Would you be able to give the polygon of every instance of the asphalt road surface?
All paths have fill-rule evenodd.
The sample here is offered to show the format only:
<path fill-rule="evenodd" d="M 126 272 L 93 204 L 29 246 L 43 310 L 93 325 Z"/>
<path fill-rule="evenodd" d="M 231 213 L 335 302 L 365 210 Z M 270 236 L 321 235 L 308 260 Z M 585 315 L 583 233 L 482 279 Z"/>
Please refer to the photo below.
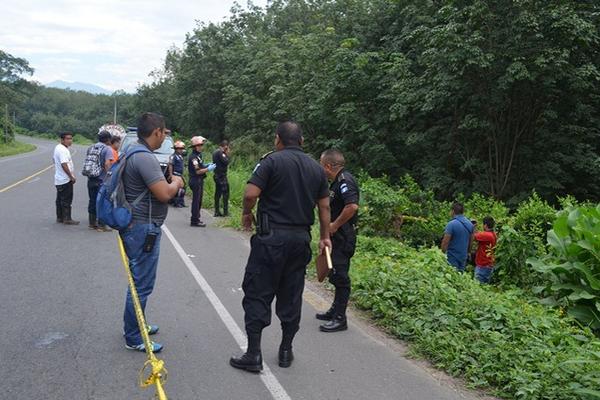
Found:
<path fill-rule="evenodd" d="M 80 226 L 66 226 L 55 223 L 53 167 L 27 180 L 25 179 L 51 165 L 54 142 L 21 138 L 38 146 L 35 152 L 0 159 L 0 369 L 0 399 L 148 399 L 153 397 L 153 388 L 142 390 L 137 386 L 138 372 L 145 360 L 145 354 L 125 350 L 122 334 L 122 314 L 127 281 L 119 256 L 115 232 L 103 233 L 87 230 L 87 179 L 80 175 L 85 147 L 73 146 L 75 167 L 79 177 L 75 187 L 73 217 L 81 221 Z M 276 315 L 263 336 L 263 358 L 267 368 L 259 375 L 230 368 L 227 359 L 244 345 L 241 283 L 245 261 L 249 251 L 248 238 L 241 233 L 216 227 L 206 212 L 204 220 L 210 223 L 206 229 L 189 227 L 189 208 L 179 209 L 170 208 L 161 243 L 161 253 L 156 287 L 148 303 L 147 314 L 148 322 L 160 325 L 160 333 L 153 338 L 166 346 L 159 357 L 165 361 L 170 376 L 165 388 L 170 399 L 243 399 L 247 400 L 286 399 L 395 399 L 446 400 L 479 398 L 476 394 L 460 389 L 441 374 L 434 374 L 420 363 L 404 358 L 393 342 L 351 317 L 349 331 L 332 334 L 319 333 L 315 307 L 326 307 L 328 302 L 309 287 L 306 293 L 301 328 L 294 343 L 295 361 L 288 370 L 277 367 L 279 325 Z"/>

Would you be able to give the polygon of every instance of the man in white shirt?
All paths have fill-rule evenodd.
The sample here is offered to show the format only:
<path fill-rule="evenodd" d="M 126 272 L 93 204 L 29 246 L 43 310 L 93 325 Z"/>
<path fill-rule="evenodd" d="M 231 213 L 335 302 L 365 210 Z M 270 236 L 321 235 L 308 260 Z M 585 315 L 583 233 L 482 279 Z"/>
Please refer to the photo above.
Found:
<path fill-rule="evenodd" d="M 60 134 L 61 142 L 55 147 L 53 156 L 55 171 L 54 182 L 57 190 L 56 205 L 57 223 L 63 223 L 66 225 L 78 225 L 80 221 L 74 221 L 71 217 L 71 207 L 73 196 L 73 186 L 76 181 L 74 173 L 74 167 L 71 154 L 68 148 L 73 144 L 73 135 L 69 132 L 64 132 Z"/>

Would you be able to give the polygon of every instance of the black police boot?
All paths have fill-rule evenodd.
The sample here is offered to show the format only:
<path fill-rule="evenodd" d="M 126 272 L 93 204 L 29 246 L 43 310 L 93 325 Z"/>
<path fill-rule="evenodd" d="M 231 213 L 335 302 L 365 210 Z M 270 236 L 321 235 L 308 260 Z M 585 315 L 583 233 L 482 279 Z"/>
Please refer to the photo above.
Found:
<path fill-rule="evenodd" d="M 260 372 L 263 368 L 260 344 L 261 340 L 261 334 L 248 334 L 248 348 L 246 352 L 239 357 L 230 357 L 230 365 L 235 368 L 242 369 L 251 372 Z"/>
<path fill-rule="evenodd" d="M 347 322 L 345 315 L 336 315 L 333 319 L 323 324 L 319 327 L 320 331 L 325 332 L 332 332 L 343 331 L 348 329 Z"/>
<path fill-rule="evenodd" d="M 292 348 L 293 335 L 285 335 L 282 337 L 282 341 L 280 345 L 279 350 L 278 356 L 279 366 L 283 368 L 287 368 L 290 367 L 293 361 L 294 357 L 293 353 Z"/>
<path fill-rule="evenodd" d="M 329 321 L 334 318 L 335 310 L 337 305 L 335 301 L 331 306 L 326 312 L 322 313 L 317 313 L 315 317 L 316 317 L 316 319 L 325 321 Z"/>
<path fill-rule="evenodd" d="M 225 217 L 229 215 L 228 210 L 228 202 L 224 202 L 223 211 L 222 217 L 223 216 Z"/>

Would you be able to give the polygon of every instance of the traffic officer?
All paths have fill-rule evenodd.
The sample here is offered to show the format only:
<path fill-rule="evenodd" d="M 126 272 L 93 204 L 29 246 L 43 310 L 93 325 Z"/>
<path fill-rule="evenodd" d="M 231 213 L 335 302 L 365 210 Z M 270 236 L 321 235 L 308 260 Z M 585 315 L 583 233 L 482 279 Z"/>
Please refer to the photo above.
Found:
<path fill-rule="evenodd" d="M 295 122 L 288 121 L 279 124 L 276 129 L 275 141 L 276 151 L 265 155 L 257 165 L 246 186 L 243 201 L 242 226 L 249 231 L 255 219 L 252 211 L 258 199 L 256 234 L 251 237 L 251 248 L 242 285 L 244 296 L 242 303 L 245 313 L 245 327 L 248 339 L 247 351 L 239 357 L 232 357 L 229 362 L 233 367 L 255 372 L 262 370 L 261 337 L 262 329 L 271 324 L 271 303 L 276 296 L 276 313 L 281 322 L 282 340 L 279 349 L 279 367 L 289 367 L 293 360 L 292 341 L 299 328 L 306 267 L 311 259 L 311 241 L 310 228 L 314 221 L 314 206 L 318 205 L 320 228 L 319 252 L 323 253 L 325 246 L 332 247 L 329 235 L 330 213 L 328 183 L 323 168 L 302 150 L 303 139 L 301 127 Z"/>
<path fill-rule="evenodd" d="M 331 222 L 330 231 L 333 246 L 332 255 L 333 269 L 328 279 L 335 288 L 335 294 L 333 303 L 328 311 L 316 314 L 316 319 L 328 321 L 319 327 L 322 332 L 334 332 L 347 330 L 346 311 L 351 289 L 351 283 L 349 275 L 350 260 L 354 253 L 356 244 L 356 226 L 358 217 L 359 189 L 355 179 L 350 173 L 344 169 L 345 161 L 343 154 L 337 149 L 329 149 L 322 153 L 320 161 L 331 184 L 330 189 Z"/>
<path fill-rule="evenodd" d="M 176 141 L 173 146 L 174 152 L 171 156 L 169 161 L 168 170 L 168 174 L 169 178 L 172 176 L 178 176 L 183 179 L 184 162 L 184 158 L 185 144 L 181 141 Z M 176 208 L 180 208 L 185 207 L 185 189 L 183 189 L 178 191 L 177 195 L 173 198 L 172 203 Z"/>
<path fill-rule="evenodd" d="M 200 220 L 203 190 L 204 179 L 207 172 L 214 170 L 214 164 L 206 164 L 203 162 L 202 153 L 203 146 L 206 142 L 208 140 L 201 136 L 192 137 L 190 146 L 193 150 L 188 160 L 189 184 L 192 191 L 191 222 L 191 226 L 196 227 L 204 227 L 207 225 Z"/>
<path fill-rule="evenodd" d="M 216 163 L 216 168 L 213 176 L 215 183 L 214 206 L 215 210 L 214 217 L 227 216 L 228 214 L 229 184 L 228 185 L 227 173 L 229 161 L 229 155 L 230 149 L 228 140 L 222 140 L 218 149 L 214 152 L 212 157 L 214 165 Z M 220 207 L 219 205 L 221 196 L 223 199 L 223 213 L 220 212 Z"/>

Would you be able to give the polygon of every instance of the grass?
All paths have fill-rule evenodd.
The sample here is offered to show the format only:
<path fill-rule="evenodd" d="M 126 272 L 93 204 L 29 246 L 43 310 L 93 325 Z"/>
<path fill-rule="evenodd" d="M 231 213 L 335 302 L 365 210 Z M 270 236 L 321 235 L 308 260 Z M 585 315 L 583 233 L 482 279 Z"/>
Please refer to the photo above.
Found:
<path fill-rule="evenodd" d="M 41 133 L 33 131 L 28 130 L 23 128 L 18 128 L 16 133 L 23 135 L 38 138 L 46 139 L 56 141 L 60 140 L 59 139 L 58 135 L 47 133 Z M 96 143 L 85 136 L 78 134 L 74 134 L 73 139 L 74 144 L 85 145 L 90 145 Z"/>
<path fill-rule="evenodd" d="M 0 157 L 9 156 L 29 152 L 35 150 L 36 146 L 31 144 L 19 142 L 19 141 L 14 140 L 7 143 L 0 142 Z"/>

